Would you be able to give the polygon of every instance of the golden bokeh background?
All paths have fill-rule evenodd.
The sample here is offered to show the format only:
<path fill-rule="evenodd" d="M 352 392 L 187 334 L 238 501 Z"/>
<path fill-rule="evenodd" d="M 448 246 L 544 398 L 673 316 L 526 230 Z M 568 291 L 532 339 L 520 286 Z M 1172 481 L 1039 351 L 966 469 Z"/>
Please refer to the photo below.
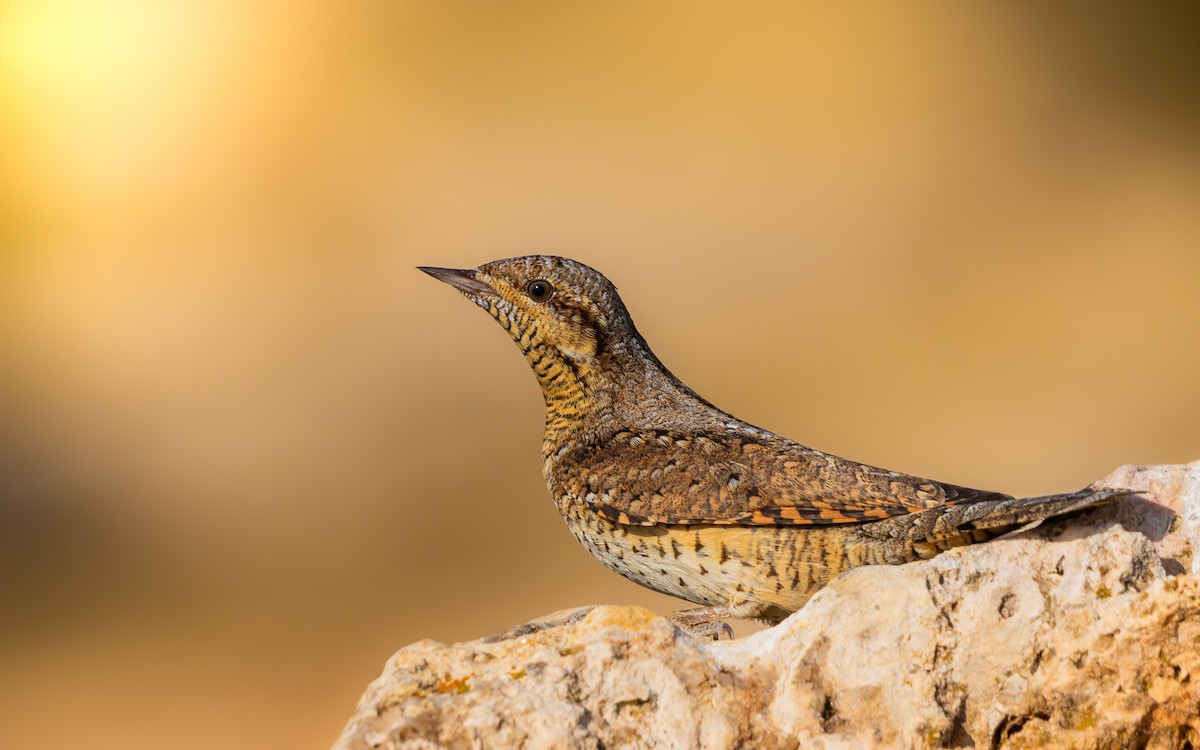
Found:
<path fill-rule="evenodd" d="M 608 573 L 577 546 L 555 513 L 540 478 L 541 400 L 533 377 L 495 323 L 414 265 L 468 266 L 529 251 L 572 255 L 611 276 L 659 357 L 698 392 L 741 417 L 832 453 L 953 482 L 1028 494 L 1074 489 L 1125 463 L 1169 463 L 1200 459 L 1200 62 L 1192 18 L 1142 4 L 1111 9 L 994 3 L 798 4 L 300 1 L 7 0 L 0 10 L 0 747 L 326 748 L 391 652 L 419 638 L 474 639 L 555 609 L 589 603 L 638 603 L 666 612 L 677 604 Z"/>

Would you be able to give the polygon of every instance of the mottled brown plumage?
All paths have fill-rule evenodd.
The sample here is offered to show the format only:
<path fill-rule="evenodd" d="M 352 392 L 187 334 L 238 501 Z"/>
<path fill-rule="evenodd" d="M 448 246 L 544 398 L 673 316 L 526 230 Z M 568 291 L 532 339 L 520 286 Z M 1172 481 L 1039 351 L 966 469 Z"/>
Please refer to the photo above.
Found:
<path fill-rule="evenodd" d="M 452 285 L 493 316 L 521 348 L 542 388 L 547 407 L 542 467 L 551 496 L 577 539 L 604 564 L 641 585 L 706 606 L 675 614 L 676 621 L 698 632 L 719 633 L 722 618 L 741 617 L 777 621 L 798 608 L 839 572 L 863 564 L 898 564 L 931 556 L 948 548 L 987 540 L 1029 523 L 1112 500 L 1126 491 L 1091 489 L 1066 495 L 1021 499 L 905 475 L 825 454 L 734 418 L 691 391 L 664 367 L 639 335 L 614 286 L 598 272 L 568 258 L 529 256 L 492 262 L 471 270 L 424 268 L 420 269 Z"/>

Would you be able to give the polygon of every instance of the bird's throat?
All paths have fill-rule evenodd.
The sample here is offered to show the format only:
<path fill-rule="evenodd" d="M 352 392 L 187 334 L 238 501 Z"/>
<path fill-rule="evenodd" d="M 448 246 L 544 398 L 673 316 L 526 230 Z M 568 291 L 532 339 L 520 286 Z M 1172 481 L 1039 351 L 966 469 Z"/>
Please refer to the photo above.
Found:
<path fill-rule="evenodd" d="M 595 361 L 581 360 L 569 357 L 553 346 L 531 348 L 525 355 L 540 385 L 546 404 L 546 420 L 544 446 L 547 450 L 571 442 L 575 436 L 586 430 L 586 425 L 595 413 L 599 404 L 602 376 Z"/>

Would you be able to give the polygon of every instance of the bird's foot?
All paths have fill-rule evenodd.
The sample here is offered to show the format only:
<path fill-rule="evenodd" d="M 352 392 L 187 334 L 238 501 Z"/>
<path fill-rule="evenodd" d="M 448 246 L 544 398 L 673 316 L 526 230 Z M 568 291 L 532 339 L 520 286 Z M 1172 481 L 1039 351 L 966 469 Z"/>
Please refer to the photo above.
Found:
<path fill-rule="evenodd" d="M 681 610 L 672 613 L 669 618 L 677 627 L 695 637 L 717 640 L 723 635 L 732 639 L 733 633 L 731 626 L 724 622 L 724 619 L 735 616 L 730 606 L 725 605 Z"/>

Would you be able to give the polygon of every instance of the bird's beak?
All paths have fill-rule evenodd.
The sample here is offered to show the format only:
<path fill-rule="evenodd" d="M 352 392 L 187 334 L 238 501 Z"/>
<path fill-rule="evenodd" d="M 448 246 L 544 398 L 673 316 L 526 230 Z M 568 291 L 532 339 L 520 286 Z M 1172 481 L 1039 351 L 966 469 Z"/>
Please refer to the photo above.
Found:
<path fill-rule="evenodd" d="M 435 278 L 451 285 L 462 292 L 473 295 L 496 295 L 495 290 L 488 284 L 476 278 L 476 271 L 471 269 L 456 269 L 432 267 L 418 267 L 418 269 Z"/>

